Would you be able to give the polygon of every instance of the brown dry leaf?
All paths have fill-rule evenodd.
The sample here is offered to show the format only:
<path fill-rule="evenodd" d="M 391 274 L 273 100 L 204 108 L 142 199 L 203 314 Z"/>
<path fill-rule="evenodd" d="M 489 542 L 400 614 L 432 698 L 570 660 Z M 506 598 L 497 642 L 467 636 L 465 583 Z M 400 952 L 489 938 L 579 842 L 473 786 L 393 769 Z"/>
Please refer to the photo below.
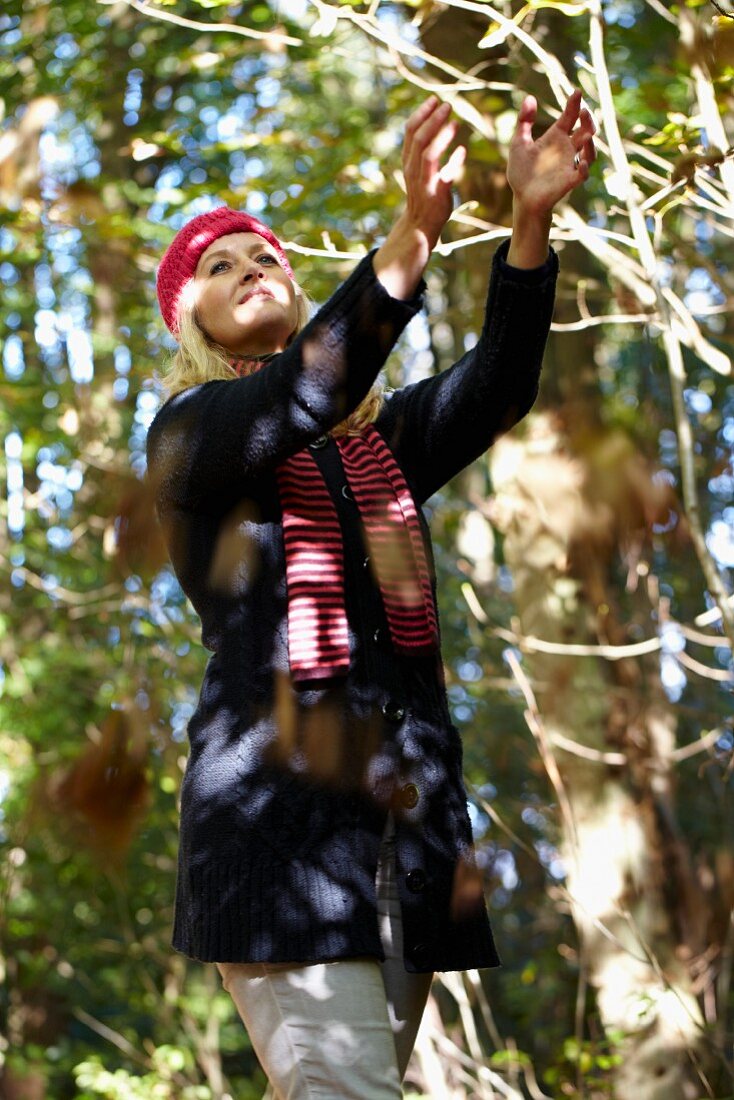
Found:
<path fill-rule="evenodd" d="M 117 862 L 123 859 L 149 800 L 148 785 L 145 769 L 147 753 L 147 730 L 142 714 L 136 709 L 111 711 L 102 727 L 99 741 L 89 745 L 74 763 L 48 782 L 47 791 L 50 804 L 61 812 L 79 835 L 80 839 L 99 855 Z"/>
<path fill-rule="evenodd" d="M 168 560 L 168 554 L 162 532 L 155 513 L 152 485 L 130 477 L 123 486 L 116 506 L 114 523 L 115 533 L 114 545 L 115 551 L 114 562 L 120 576 L 127 576 L 131 573 L 151 575 L 158 571 Z"/>
<path fill-rule="evenodd" d="M 450 909 L 452 920 L 459 921 L 471 918 L 484 904 L 482 875 L 471 852 L 465 852 L 460 857 L 455 869 Z"/>
<path fill-rule="evenodd" d="M 209 583 L 213 590 L 229 596 L 242 595 L 251 584 L 259 566 L 259 549 L 250 528 L 259 521 L 259 511 L 253 501 L 240 501 L 221 525 L 209 572 Z"/>

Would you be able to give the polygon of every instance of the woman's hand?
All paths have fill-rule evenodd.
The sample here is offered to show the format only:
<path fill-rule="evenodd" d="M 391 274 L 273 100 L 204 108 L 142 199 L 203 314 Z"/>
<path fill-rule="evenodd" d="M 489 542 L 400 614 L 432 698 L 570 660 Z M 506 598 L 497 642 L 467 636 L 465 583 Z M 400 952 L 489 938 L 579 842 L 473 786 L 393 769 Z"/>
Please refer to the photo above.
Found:
<path fill-rule="evenodd" d="M 452 213 L 452 184 L 465 161 L 466 151 L 463 146 L 456 147 L 442 167 L 441 160 L 455 137 L 458 123 L 449 119 L 450 108 L 431 95 L 410 117 L 407 123 L 403 148 L 403 169 L 406 191 L 406 207 L 373 260 L 373 267 L 380 281 L 393 297 L 407 299 L 415 292 L 430 255 L 438 240 L 442 229 Z"/>
<path fill-rule="evenodd" d="M 545 133 L 535 140 L 532 136 L 532 127 L 537 114 L 537 102 L 533 96 L 527 96 L 523 101 L 509 151 L 507 177 L 515 199 L 525 210 L 543 215 L 550 213 L 557 202 L 587 178 L 596 154 L 593 139 L 596 127 L 588 110 L 581 107 L 581 92 L 577 90 L 570 96 L 560 117 Z"/>
<path fill-rule="evenodd" d="M 509 151 L 507 178 L 513 193 L 513 234 L 507 261 L 514 266 L 528 268 L 538 266 L 546 260 L 552 209 L 559 200 L 588 178 L 590 166 L 596 155 L 593 138 L 596 128 L 589 111 L 581 107 L 581 92 L 577 90 L 570 96 L 560 117 L 545 133 L 534 141 L 531 130 L 537 114 L 537 102 L 533 96 L 527 96 L 523 101 Z"/>
<path fill-rule="evenodd" d="M 456 146 L 443 168 L 440 162 L 456 135 L 458 122 L 449 119 L 450 107 L 448 103 L 442 103 L 432 95 L 411 116 L 406 126 L 402 160 L 407 202 L 406 214 L 407 220 L 426 235 L 432 250 L 453 210 L 452 185 L 467 158 L 465 146 Z"/>

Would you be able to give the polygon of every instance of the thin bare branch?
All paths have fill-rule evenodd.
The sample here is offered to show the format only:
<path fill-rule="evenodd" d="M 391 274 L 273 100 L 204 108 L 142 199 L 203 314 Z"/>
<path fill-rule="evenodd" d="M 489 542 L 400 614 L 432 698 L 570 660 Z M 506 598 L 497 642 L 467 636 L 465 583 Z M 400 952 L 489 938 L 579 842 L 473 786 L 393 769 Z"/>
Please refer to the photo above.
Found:
<path fill-rule="evenodd" d="M 228 23 L 215 23 L 196 21 L 153 6 L 140 0 L 97 0 L 99 4 L 108 5 L 123 3 L 139 12 L 147 17 L 180 26 L 209 33 L 218 32 L 228 33 L 271 43 L 278 46 L 289 45 L 297 46 L 303 44 L 303 40 L 287 35 L 278 30 L 266 31 L 255 30 L 249 27 Z"/>
<path fill-rule="evenodd" d="M 721 727 L 709 732 L 689 745 L 683 746 L 671 752 L 669 757 L 672 761 L 679 762 L 683 760 L 688 759 L 702 752 L 707 751 L 727 732 Z"/>
<path fill-rule="evenodd" d="M 614 661 L 621 660 L 657 651 L 661 648 L 661 640 L 655 637 L 626 645 L 606 645 L 559 643 L 547 641 L 530 636 L 519 636 L 503 628 L 497 627 L 493 631 L 496 635 L 510 642 L 522 650 L 567 656 L 601 657 Z"/>
<path fill-rule="evenodd" d="M 676 659 L 687 669 L 704 678 L 724 683 L 734 683 L 734 675 L 731 671 L 723 669 L 715 669 L 700 662 L 688 655 L 684 649 L 675 654 Z"/>
<path fill-rule="evenodd" d="M 671 326 L 685 345 L 695 351 L 697 355 L 715 371 L 723 376 L 728 376 L 731 372 L 731 362 L 728 356 L 712 345 L 703 335 L 701 330 L 690 311 L 678 296 L 668 287 L 662 287 L 662 296 L 670 305 L 675 314 L 670 319 Z"/>
<path fill-rule="evenodd" d="M 725 647 L 731 648 L 731 643 L 729 639 L 720 635 L 715 635 L 705 634 L 683 624 L 678 623 L 677 627 L 687 640 L 712 648 Z"/>
<path fill-rule="evenodd" d="M 488 1033 L 496 1049 L 501 1050 L 507 1049 L 499 1031 L 480 977 L 479 970 L 472 969 L 464 972 L 463 977 L 475 996 L 484 1023 Z"/>
<path fill-rule="evenodd" d="M 470 1054 L 478 1068 L 483 1065 L 485 1060 L 467 992 L 460 973 L 455 971 L 442 974 L 440 979 L 445 988 L 450 992 L 458 1007 L 464 1034 Z M 483 1081 L 480 1073 L 479 1078 L 479 1091 L 477 1100 L 492 1100 L 494 1093 L 491 1082 Z"/>
<path fill-rule="evenodd" d="M 658 191 L 641 203 L 640 208 L 643 212 L 651 210 L 663 199 L 676 192 L 685 190 L 687 183 L 686 179 L 681 179 L 673 183 L 667 183 Z"/>
<path fill-rule="evenodd" d="M 550 738 L 546 730 L 530 683 L 514 653 L 510 650 L 506 655 L 507 662 L 526 701 L 525 721 L 536 739 L 540 755 L 551 783 L 556 793 L 570 843 L 575 856 L 578 854 L 578 839 L 575 818 L 553 751 Z"/>
<path fill-rule="evenodd" d="M 696 626 L 706 626 L 718 621 L 722 616 L 721 609 L 717 606 L 706 611 L 695 617 L 694 622 Z M 734 611 L 734 594 L 727 598 L 726 602 L 731 611 Z M 722 645 L 724 640 L 722 637 Z"/>
<path fill-rule="evenodd" d="M 630 168 L 636 180 L 645 180 L 653 184 L 659 188 L 667 185 L 670 181 L 670 175 L 662 176 L 645 167 L 640 161 L 634 162 L 630 161 Z M 625 141 L 625 149 L 627 145 Z"/>
<path fill-rule="evenodd" d="M 495 636 L 504 640 L 523 651 L 570 656 L 601 657 L 614 661 L 658 651 L 662 648 L 661 639 L 657 636 L 634 643 L 618 645 L 605 644 L 601 645 L 552 642 L 532 636 L 519 634 L 506 628 L 495 626 L 490 629 Z M 713 647 L 731 647 L 731 641 L 725 636 L 703 634 L 683 624 L 674 624 L 687 639 Z M 463 581 L 461 587 L 462 593 L 470 609 L 479 623 L 488 624 L 489 620 L 470 581 Z M 694 622 L 700 626 L 713 622 L 721 615 L 719 609 L 715 608 L 696 618 Z M 734 604 L 734 596 L 727 601 Z"/>
<path fill-rule="evenodd" d="M 734 202 L 730 200 L 726 194 L 721 192 L 718 187 L 716 181 L 712 178 L 708 172 L 701 169 L 697 169 L 696 176 L 696 182 L 698 187 L 707 194 L 714 204 L 714 209 L 722 215 L 730 219 L 734 217 Z"/>
<path fill-rule="evenodd" d="M 609 243 L 609 239 L 593 227 L 589 226 L 569 204 L 562 204 L 556 209 L 555 220 L 557 225 L 573 235 L 611 274 L 636 295 L 642 305 L 655 307 L 657 298 L 655 292 L 650 285 L 643 266 Z"/>
<path fill-rule="evenodd" d="M 600 763 L 609 766 L 625 766 L 628 762 L 628 758 L 624 753 L 606 752 L 591 748 L 555 732 L 550 737 L 551 742 L 556 746 L 570 753 L 596 763 Z"/>
<path fill-rule="evenodd" d="M 683 997 L 677 986 L 671 982 L 663 970 L 659 960 L 652 947 L 648 942 L 633 914 L 623 906 L 615 906 L 618 916 L 625 920 L 645 955 L 661 986 L 675 997 L 682 1012 L 682 1018 L 686 1018 L 695 1030 L 703 1036 L 704 1030 L 703 1022 L 692 1010 L 690 1005 Z M 674 1020 L 670 1022 L 681 1031 L 682 1047 L 689 1059 L 694 1062 L 702 1083 L 713 1100 L 714 1094 L 695 1059 L 695 1054 L 691 1047 L 688 1037 L 683 1031 L 681 1024 Z"/>
<path fill-rule="evenodd" d="M 658 0 L 646 0 L 649 6 L 658 14 L 667 21 L 677 26 L 677 18 Z"/>
<path fill-rule="evenodd" d="M 149 1059 L 140 1053 L 124 1035 L 98 1020 L 81 1007 L 72 1005 L 71 1012 L 76 1018 L 97 1034 L 115 1046 L 130 1058 L 138 1064 L 150 1068 Z"/>
<path fill-rule="evenodd" d="M 731 987 L 732 972 L 734 961 L 734 906 L 730 911 L 726 937 L 722 949 L 717 980 L 717 1000 L 720 1007 L 719 1021 L 716 1028 L 719 1045 L 723 1050 L 725 1041 L 725 1025 L 726 1017 L 724 1009 L 729 1002 L 729 998 Z"/>
<path fill-rule="evenodd" d="M 575 322 L 552 322 L 551 331 L 580 331 L 592 327 L 604 325 L 648 324 L 656 320 L 656 314 L 621 314 L 593 315 Z"/>
<path fill-rule="evenodd" d="M 14 566 L 12 571 L 21 576 L 28 584 L 49 596 L 68 604 L 82 607 L 90 605 L 109 596 L 120 595 L 120 584 L 114 584 L 106 585 L 98 589 L 82 592 L 75 592 L 60 585 L 52 586 L 42 577 L 25 566 Z"/>
<path fill-rule="evenodd" d="M 402 59 L 401 54 L 392 43 L 387 43 L 386 47 L 392 59 L 396 69 L 406 80 L 422 90 L 436 95 L 452 103 L 455 96 L 471 91 L 480 90 L 486 88 L 486 82 L 477 81 L 449 84 L 440 83 L 432 79 L 428 79 L 411 70 Z"/>
<path fill-rule="evenodd" d="M 625 143 L 629 152 L 637 154 L 638 157 L 643 158 L 662 169 L 664 174 L 661 179 L 669 178 L 670 172 L 672 166 L 670 161 L 665 159 L 650 146 L 633 141 L 628 135 L 625 139 Z M 653 130 L 648 130 L 652 137 Z M 632 132 L 639 133 L 638 128 Z"/>

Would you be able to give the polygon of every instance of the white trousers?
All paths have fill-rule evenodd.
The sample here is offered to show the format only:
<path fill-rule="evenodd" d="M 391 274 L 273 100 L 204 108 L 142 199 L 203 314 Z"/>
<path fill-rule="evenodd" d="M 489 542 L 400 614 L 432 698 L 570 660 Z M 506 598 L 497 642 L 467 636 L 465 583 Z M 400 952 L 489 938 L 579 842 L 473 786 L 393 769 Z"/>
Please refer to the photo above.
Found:
<path fill-rule="evenodd" d="M 385 961 L 359 959 L 313 964 L 279 964 L 217 963 L 225 989 L 229 992 L 246 1027 L 255 1052 L 271 1084 L 275 1100 L 396 1100 L 402 1096 L 401 1082 L 411 1054 L 431 984 L 432 974 L 410 974 L 404 969 L 401 915 L 396 883 L 394 824 L 390 818 L 383 839 L 377 873 L 378 914 Z"/>

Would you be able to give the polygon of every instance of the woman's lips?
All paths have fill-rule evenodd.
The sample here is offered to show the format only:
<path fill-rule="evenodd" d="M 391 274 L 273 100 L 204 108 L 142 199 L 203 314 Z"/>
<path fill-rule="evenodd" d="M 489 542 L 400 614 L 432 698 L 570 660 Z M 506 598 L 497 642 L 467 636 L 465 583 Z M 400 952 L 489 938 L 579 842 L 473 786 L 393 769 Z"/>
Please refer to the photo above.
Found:
<path fill-rule="evenodd" d="M 268 288 L 258 287 L 248 292 L 239 300 L 237 304 L 242 304 L 256 296 L 266 296 L 274 300 L 275 296 Z"/>

